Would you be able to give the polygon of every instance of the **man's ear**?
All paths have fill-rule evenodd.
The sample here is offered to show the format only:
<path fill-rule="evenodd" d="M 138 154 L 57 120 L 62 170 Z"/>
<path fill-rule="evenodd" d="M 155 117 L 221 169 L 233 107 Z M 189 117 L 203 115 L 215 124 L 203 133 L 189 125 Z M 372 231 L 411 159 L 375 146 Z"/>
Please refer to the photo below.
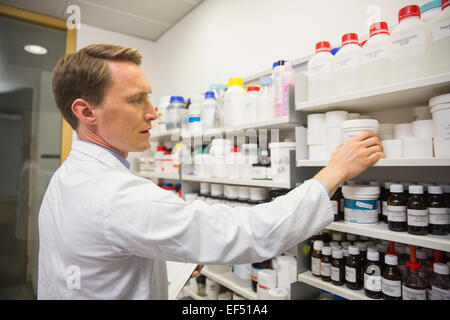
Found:
<path fill-rule="evenodd" d="M 76 115 L 80 122 L 82 122 L 88 125 L 92 125 L 96 123 L 96 119 L 97 120 L 95 111 L 90 103 L 83 99 L 76 99 L 73 103 L 71 108 L 73 113 Z"/>

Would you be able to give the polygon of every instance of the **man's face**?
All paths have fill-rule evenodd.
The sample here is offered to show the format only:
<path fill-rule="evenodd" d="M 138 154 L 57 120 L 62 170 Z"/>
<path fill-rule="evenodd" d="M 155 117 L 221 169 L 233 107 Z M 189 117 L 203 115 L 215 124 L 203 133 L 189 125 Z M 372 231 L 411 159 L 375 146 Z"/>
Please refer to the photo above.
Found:
<path fill-rule="evenodd" d="M 151 121 L 156 119 L 157 115 L 151 102 L 148 97 L 151 92 L 151 88 L 141 68 L 132 63 L 126 62 L 114 62 L 108 61 L 111 77 L 111 83 L 105 91 L 105 96 L 101 104 L 98 105 L 95 110 L 97 118 L 97 132 L 108 144 L 123 153 L 144 151 L 150 147 L 149 138 L 150 135 Z"/>

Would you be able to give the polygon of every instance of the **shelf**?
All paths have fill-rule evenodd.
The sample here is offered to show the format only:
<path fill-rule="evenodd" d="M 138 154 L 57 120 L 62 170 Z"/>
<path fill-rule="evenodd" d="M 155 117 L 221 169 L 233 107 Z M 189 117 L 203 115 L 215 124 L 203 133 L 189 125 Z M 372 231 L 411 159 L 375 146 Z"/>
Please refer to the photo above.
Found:
<path fill-rule="evenodd" d="M 178 180 L 180 180 L 180 177 L 178 173 L 174 174 L 167 174 L 151 172 L 136 172 L 135 174 L 141 177 L 152 179 L 150 178 L 159 179 Z"/>
<path fill-rule="evenodd" d="M 399 167 L 397 166 L 406 167 L 423 167 L 446 166 L 450 166 L 450 158 L 437 158 L 415 159 L 400 158 L 398 159 L 389 158 L 387 159 L 381 159 L 373 166 L 382 167 Z M 327 165 L 330 160 L 297 160 L 297 167 L 323 167 Z"/>
<path fill-rule="evenodd" d="M 249 287 L 243 287 L 238 284 L 234 275 L 230 272 L 223 273 L 219 273 L 211 272 L 206 265 L 200 273 L 226 287 L 236 293 L 250 300 L 257 300 L 257 294 Z"/>
<path fill-rule="evenodd" d="M 290 188 L 290 184 L 286 182 L 279 182 L 268 180 L 245 180 L 239 179 L 217 178 L 209 178 L 184 175 L 182 177 L 182 181 L 205 182 L 209 183 L 224 184 L 232 185 L 251 186 L 259 187 L 278 188 Z"/>
<path fill-rule="evenodd" d="M 437 95 L 445 94 L 450 92 L 450 73 L 445 73 L 424 78 L 398 83 L 376 88 L 335 96 L 317 99 L 312 101 L 302 102 L 296 102 L 296 110 L 308 112 L 322 112 L 339 109 L 355 112 L 368 113 L 383 110 L 409 107 L 413 106 L 428 105 L 430 98 Z"/>
<path fill-rule="evenodd" d="M 353 223 L 342 221 L 338 221 L 330 224 L 326 229 L 341 232 L 349 233 L 371 237 L 391 241 L 433 249 L 441 250 L 446 252 L 450 251 L 450 235 L 443 236 L 433 235 L 422 235 L 424 236 L 413 235 L 406 232 L 398 232 L 390 231 L 386 223 L 380 222 L 377 224 L 366 225 Z"/>
<path fill-rule="evenodd" d="M 207 297 L 204 297 L 200 296 L 196 293 L 190 288 L 186 285 L 182 290 L 182 292 L 186 293 L 189 296 L 195 300 L 208 300 Z"/>
<path fill-rule="evenodd" d="M 375 300 L 366 296 L 363 289 L 359 290 L 354 290 L 348 289 L 345 285 L 339 286 L 334 285 L 330 282 L 326 282 L 317 277 L 313 276 L 311 272 L 307 271 L 298 275 L 298 281 L 305 283 L 312 286 L 332 293 L 350 300 Z"/>

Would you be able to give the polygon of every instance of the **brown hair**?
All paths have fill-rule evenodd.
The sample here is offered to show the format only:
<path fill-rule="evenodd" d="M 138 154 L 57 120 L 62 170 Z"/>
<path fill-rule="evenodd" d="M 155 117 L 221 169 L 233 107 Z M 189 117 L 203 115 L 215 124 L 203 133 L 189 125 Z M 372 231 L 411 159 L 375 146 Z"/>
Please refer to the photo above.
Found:
<path fill-rule="evenodd" d="M 53 71 L 52 78 L 52 87 L 55 100 L 57 106 L 65 120 L 70 124 L 73 129 L 76 129 L 78 125 L 78 119 L 71 109 L 73 102 L 79 98 L 84 99 L 94 105 L 98 105 L 103 101 L 105 90 L 110 82 L 110 74 L 107 61 L 124 61 L 131 62 L 137 65 L 141 64 L 142 54 L 136 49 L 116 45 L 106 44 L 94 44 L 83 48 L 76 52 L 68 54 L 59 60 Z"/>

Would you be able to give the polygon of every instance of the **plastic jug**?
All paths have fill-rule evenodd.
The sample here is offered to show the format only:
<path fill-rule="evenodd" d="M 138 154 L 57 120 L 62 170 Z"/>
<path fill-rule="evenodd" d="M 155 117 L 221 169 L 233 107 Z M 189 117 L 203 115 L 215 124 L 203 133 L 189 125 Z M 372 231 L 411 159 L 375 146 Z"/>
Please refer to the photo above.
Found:
<path fill-rule="evenodd" d="M 243 86 L 243 78 L 229 78 L 228 88 L 224 95 L 224 126 L 233 126 L 240 125 L 242 120 L 242 114 L 244 106 L 245 100 L 245 92 Z"/>
<path fill-rule="evenodd" d="M 442 0 L 442 11 L 434 21 L 432 25 L 433 47 L 433 55 L 434 67 L 435 73 L 443 73 L 450 72 L 450 0 Z"/>
<path fill-rule="evenodd" d="M 259 78 L 259 82 L 261 86 L 257 100 L 257 107 L 258 121 L 263 121 L 272 119 L 275 115 L 275 110 L 273 90 L 272 84 L 274 80 L 269 76 Z"/>
<path fill-rule="evenodd" d="M 358 43 L 358 35 L 355 33 L 349 33 L 342 36 L 342 46 L 335 56 L 334 81 L 334 93 L 337 95 L 357 91 L 362 89 L 361 64 L 361 48 Z"/>
<path fill-rule="evenodd" d="M 331 51 L 330 42 L 324 41 L 316 43 L 316 54 L 312 57 L 308 63 L 308 80 L 309 100 L 317 99 L 333 95 L 333 79 L 334 57 Z"/>
<path fill-rule="evenodd" d="M 181 128 L 182 119 L 187 117 L 187 113 L 186 106 L 184 102 L 184 98 L 180 96 L 172 96 L 170 100 L 170 104 L 166 109 L 166 126 L 167 130 L 169 130 L 177 128 Z"/>
<path fill-rule="evenodd" d="M 275 111 L 275 115 L 276 117 L 280 116 L 283 112 L 282 113 L 283 107 L 283 90 L 284 92 L 283 83 L 283 77 L 284 67 L 285 61 L 281 60 L 276 62 L 273 65 L 273 74 L 272 72 L 274 91 Z"/>

